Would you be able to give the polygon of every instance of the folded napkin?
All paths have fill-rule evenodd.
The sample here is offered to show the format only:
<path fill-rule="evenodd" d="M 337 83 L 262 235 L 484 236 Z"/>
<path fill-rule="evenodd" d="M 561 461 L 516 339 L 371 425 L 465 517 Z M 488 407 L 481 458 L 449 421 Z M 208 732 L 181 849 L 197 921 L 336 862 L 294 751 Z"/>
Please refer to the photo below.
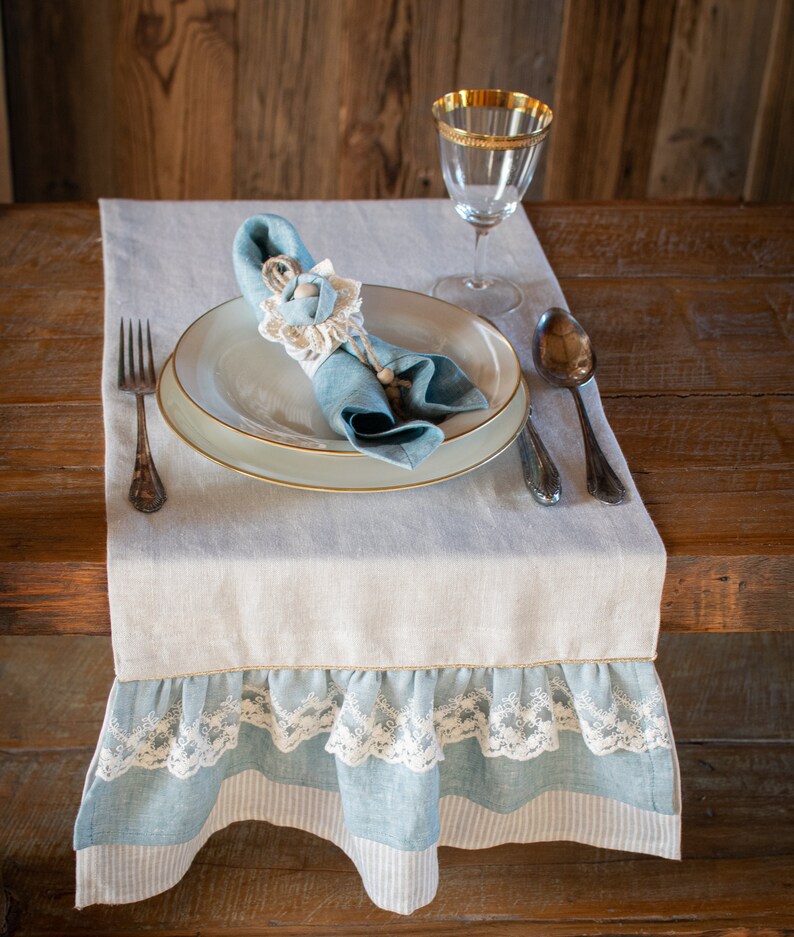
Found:
<path fill-rule="evenodd" d="M 453 413 L 487 408 L 487 400 L 455 362 L 443 355 L 417 353 L 391 344 L 367 333 L 361 308 L 360 283 L 337 275 L 328 259 L 316 265 L 293 226 L 279 215 L 259 214 L 244 221 L 236 235 L 233 248 L 234 269 L 242 293 L 260 320 L 260 332 L 266 339 L 281 342 L 313 382 L 316 398 L 332 430 L 347 438 L 357 451 L 408 469 L 416 467 L 443 443 L 444 431 L 436 424 Z"/>

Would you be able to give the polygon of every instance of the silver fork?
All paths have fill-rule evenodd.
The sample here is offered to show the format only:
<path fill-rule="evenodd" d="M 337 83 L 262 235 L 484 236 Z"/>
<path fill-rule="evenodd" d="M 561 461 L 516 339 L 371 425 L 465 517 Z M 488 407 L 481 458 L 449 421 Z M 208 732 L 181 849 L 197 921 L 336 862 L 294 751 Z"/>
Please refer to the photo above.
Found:
<path fill-rule="evenodd" d="M 532 406 L 530 398 L 528 405 L 527 417 L 518 437 L 518 448 L 521 461 L 524 481 L 530 493 L 539 504 L 550 506 L 558 503 L 561 493 L 561 482 L 559 472 L 532 421 Z M 498 324 L 483 313 L 479 313 L 482 317 L 504 335 Z M 526 389 L 529 396 L 529 385 L 527 380 Z"/>
<path fill-rule="evenodd" d="M 147 361 L 144 365 L 144 346 L 142 324 L 138 321 L 137 336 L 137 368 L 132 321 L 125 340 L 125 326 L 122 318 L 120 327 L 118 370 L 118 386 L 121 391 L 135 395 L 137 407 L 137 441 L 135 465 L 129 492 L 129 500 L 137 510 L 147 513 L 157 512 L 168 498 L 155 466 L 149 446 L 144 400 L 145 396 L 155 392 L 156 380 L 149 322 L 146 323 Z"/>

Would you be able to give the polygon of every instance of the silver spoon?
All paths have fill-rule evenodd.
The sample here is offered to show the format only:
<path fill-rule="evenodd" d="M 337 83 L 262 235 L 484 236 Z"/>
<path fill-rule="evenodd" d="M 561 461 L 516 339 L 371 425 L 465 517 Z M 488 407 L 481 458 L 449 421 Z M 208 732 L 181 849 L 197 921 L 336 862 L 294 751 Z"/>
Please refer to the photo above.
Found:
<path fill-rule="evenodd" d="M 586 457 L 588 492 L 600 501 L 609 504 L 620 504 L 625 496 L 625 488 L 607 460 L 598 443 L 589 420 L 579 388 L 593 378 L 596 367 L 596 357 L 587 333 L 570 313 L 563 309 L 552 307 L 541 316 L 534 334 L 532 352 L 537 371 L 550 385 L 569 388 L 574 398 L 583 434 Z"/>

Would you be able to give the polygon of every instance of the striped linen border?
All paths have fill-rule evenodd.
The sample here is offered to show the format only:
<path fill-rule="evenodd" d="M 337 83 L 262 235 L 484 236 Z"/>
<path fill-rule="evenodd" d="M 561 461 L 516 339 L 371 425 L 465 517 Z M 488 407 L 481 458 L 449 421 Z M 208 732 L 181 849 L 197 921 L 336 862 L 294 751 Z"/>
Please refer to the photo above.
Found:
<path fill-rule="evenodd" d="M 459 796 L 448 795 L 440 800 L 441 835 L 438 843 L 420 852 L 403 851 L 349 834 L 345 827 L 340 794 L 273 782 L 252 769 L 225 780 L 215 805 L 200 833 L 185 843 L 168 846 L 99 845 L 77 850 L 77 908 L 97 903 L 120 904 L 142 900 L 169 889 L 183 877 L 197 853 L 212 834 L 237 820 L 263 820 L 276 825 L 301 829 L 333 842 L 349 856 L 359 873 L 368 896 L 379 908 L 406 915 L 431 902 L 438 887 L 437 845 L 471 849 L 486 848 L 508 842 L 530 842 L 570 840 L 599 847 L 645 853 L 672 859 L 680 858 L 680 816 L 655 813 L 594 795 L 557 791 L 545 792 L 510 814 L 498 814 Z"/>

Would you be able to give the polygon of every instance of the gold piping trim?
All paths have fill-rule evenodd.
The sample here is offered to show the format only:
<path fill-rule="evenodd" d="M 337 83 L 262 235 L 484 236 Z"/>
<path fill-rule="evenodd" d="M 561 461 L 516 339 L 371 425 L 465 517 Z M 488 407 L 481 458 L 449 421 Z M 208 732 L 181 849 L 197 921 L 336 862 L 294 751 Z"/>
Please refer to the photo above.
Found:
<path fill-rule="evenodd" d="M 289 665 L 272 666 L 260 665 L 181 673 L 143 678 L 134 678 L 124 679 L 117 677 L 119 683 L 124 683 L 186 678 L 196 676 L 207 676 L 225 673 L 235 673 L 251 670 L 307 671 L 314 670 L 347 670 L 363 672 L 406 671 L 421 671 L 441 669 L 489 669 L 493 670 L 512 669 L 528 669 L 559 664 L 584 664 L 652 662 L 658 658 L 656 653 L 651 657 L 634 657 L 587 659 L 555 659 L 531 663 L 494 665 L 463 663 L 456 663 L 436 665 L 408 666 L 349 666 Z"/>
<path fill-rule="evenodd" d="M 497 89 L 484 90 L 461 90 L 444 95 L 433 103 L 432 112 L 438 132 L 442 137 L 456 144 L 488 150 L 509 150 L 533 147 L 543 142 L 549 132 L 553 118 L 553 112 L 549 106 L 537 99 L 519 92 L 510 92 Z M 507 135 L 495 135 L 478 133 L 452 126 L 443 115 L 468 107 L 502 107 L 520 111 L 538 118 L 542 126 L 530 133 Z"/>

